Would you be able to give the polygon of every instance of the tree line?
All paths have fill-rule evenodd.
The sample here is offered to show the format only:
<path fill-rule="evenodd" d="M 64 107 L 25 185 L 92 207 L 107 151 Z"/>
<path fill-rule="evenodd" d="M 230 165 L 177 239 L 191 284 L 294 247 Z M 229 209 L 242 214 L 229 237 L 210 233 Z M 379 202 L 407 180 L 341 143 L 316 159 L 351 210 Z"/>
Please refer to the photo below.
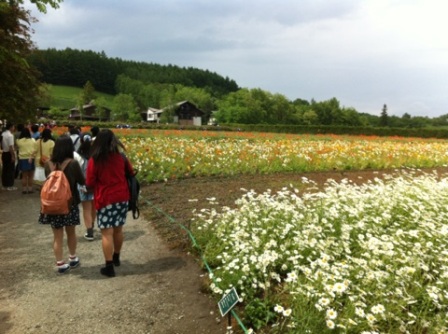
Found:
<path fill-rule="evenodd" d="M 345 107 L 334 97 L 324 101 L 306 100 L 299 98 L 291 101 L 282 94 L 276 94 L 257 88 L 240 88 L 235 81 L 208 70 L 125 60 L 107 57 L 104 52 L 98 52 L 72 49 L 58 50 L 54 49 L 36 50 L 31 39 L 31 26 L 34 21 L 29 12 L 23 8 L 23 0 L 0 1 L 0 44 L 0 58 L 0 89 L 2 97 L 0 101 L 0 118 L 18 118 L 31 120 L 35 115 L 37 107 L 44 106 L 49 97 L 44 84 L 64 85 L 78 87 L 88 87 L 89 91 L 97 91 L 113 94 L 112 116 L 114 120 L 141 121 L 140 113 L 150 107 L 159 109 L 187 99 L 204 112 L 204 123 L 211 119 L 223 124 L 314 125 L 404 127 L 418 128 L 430 126 L 445 126 L 448 122 L 448 114 L 434 118 L 422 117 L 414 117 L 406 113 L 400 117 L 388 115 L 387 106 L 379 107 L 378 116 L 359 112 L 353 107 Z M 47 5 L 57 9 L 59 0 L 32 0 L 39 10 L 45 11 Z M 90 93 L 74 98 L 74 106 L 80 106 L 84 103 L 88 103 L 95 94 Z M 109 101 L 96 97 L 95 102 L 100 113 L 106 107 L 110 108 Z M 54 112 L 64 118 L 64 112 Z"/>
<path fill-rule="evenodd" d="M 204 111 L 204 123 L 213 118 L 217 123 L 260 124 L 324 125 L 346 126 L 417 127 L 448 125 L 447 115 L 432 119 L 427 117 L 415 117 L 405 114 L 401 117 L 387 115 L 387 105 L 379 106 L 378 116 L 359 112 L 354 107 L 345 107 L 334 97 L 324 101 L 306 100 L 299 98 L 291 101 L 281 94 L 276 94 L 257 88 L 240 88 L 235 81 L 207 70 L 124 60 L 117 58 L 108 58 L 104 52 L 77 50 L 68 48 L 64 50 L 49 49 L 36 51 L 28 58 L 30 63 L 42 73 L 42 81 L 53 84 L 80 87 L 89 84 L 99 91 L 115 95 L 112 108 L 114 120 L 141 121 L 140 113 L 149 107 L 162 108 L 183 100 L 188 100 Z M 101 107 L 107 102 L 100 99 L 95 102 Z M 161 119 L 166 123 L 170 119 Z M 85 104 L 90 101 L 80 101 Z"/>

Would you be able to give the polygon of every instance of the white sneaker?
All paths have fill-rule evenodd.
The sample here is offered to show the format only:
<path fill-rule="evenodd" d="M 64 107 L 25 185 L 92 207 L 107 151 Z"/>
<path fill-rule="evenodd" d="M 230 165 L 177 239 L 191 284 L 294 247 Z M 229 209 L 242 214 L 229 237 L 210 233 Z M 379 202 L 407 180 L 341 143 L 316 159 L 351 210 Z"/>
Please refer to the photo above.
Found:
<path fill-rule="evenodd" d="M 59 265 L 58 266 L 58 273 L 61 274 L 67 273 L 70 269 L 70 268 L 69 264 L 63 263 L 65 264 Z"/>

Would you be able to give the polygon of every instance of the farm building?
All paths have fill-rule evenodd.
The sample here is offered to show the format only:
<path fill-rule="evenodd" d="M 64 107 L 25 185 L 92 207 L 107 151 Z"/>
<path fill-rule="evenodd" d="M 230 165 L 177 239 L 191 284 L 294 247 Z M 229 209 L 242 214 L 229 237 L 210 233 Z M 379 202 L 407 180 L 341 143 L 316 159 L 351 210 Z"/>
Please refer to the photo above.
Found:
<path fill-rule="evenodd" d="M 107 108 L 103 108 L 105 109 L 104 115 L 100 116 L 96 114 L 96 108 L 97 108 L 91 101 L 90 103 L 83 106 L 83 110 L 82 115 L 77 107 L 70 109 L 70 113 L 69 118 L 71 120 L 83 120 L 104 121 L 108 121 L 110 120 L 110 116 L 111 110 Z"/>
<path fill-rule="evenodd" d="M 192 103 L 188 101 L 183 101 L 170 106 L 168 106 L 162 109 L 148 108 L 148 110 L 141 113 L 142 119 L 148 122 L 159 122 L 162 113 L 167 111 L 173 109 L 173 122 L 182 125 L 191 125 L 202 126 L 202 117 L 205 113 L 199 109 Z"/>
<path fill-rule="evenodd" d="M 141 113 L 142 119 L 144 121 L 154 123 L 159 123 L 161 114 L 162 114 L 163 110 L 153 108 L 149 107 L 147 111 Z"/>

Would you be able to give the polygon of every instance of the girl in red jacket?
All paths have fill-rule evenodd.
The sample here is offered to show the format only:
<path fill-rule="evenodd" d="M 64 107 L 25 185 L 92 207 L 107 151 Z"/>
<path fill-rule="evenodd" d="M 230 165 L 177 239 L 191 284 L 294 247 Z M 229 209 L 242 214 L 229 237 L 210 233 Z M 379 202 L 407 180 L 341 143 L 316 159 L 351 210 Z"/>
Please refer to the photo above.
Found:
<path fill-rule="evenodd" d="M 102 245 L 106 266 L 100 269 L 101 274 L 110 277 L 114 277 L 115 273 L 114 266 L 120 266 L 120 253 L 123 242 L 123 226 L 125 223 L 128 210 L 128 202 L 130 198 L 127 181 L 125 174 L 125 165 L 133 173 L 134 173 L 128 159 L 124 159 L 119 149 L 126 150 L 110 129 L 104 129 L 99 132 L 96 138 L 92 143 L 91 154 L 87 168 L 86 177 L 86 187 L 94 189 L 94 201 L 97 212 L 97 223 L 102 235 Z"/>

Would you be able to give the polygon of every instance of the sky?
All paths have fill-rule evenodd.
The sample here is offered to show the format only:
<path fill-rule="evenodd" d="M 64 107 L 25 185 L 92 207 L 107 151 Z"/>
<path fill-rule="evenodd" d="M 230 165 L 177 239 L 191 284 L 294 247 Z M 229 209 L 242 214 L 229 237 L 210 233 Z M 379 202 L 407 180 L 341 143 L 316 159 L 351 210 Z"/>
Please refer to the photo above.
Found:
<path fill-rule="evenodd" d="M 39 13 L 33 4 L 24 5 L 39 22 L 32 24 L 32 39 L 39 49 L 55 48 L 61 50 L 67 48 L 105 52 L 108 57 L 166 65 L 170 64 L 182 67 L 193 67 L 214 72 L 233 80 L 242 88 L 259 88 L 274 94 L 282 94 L 290 100 L 300 99 L 321 101 L 336 98 L 342 107 L 351 107 L 362 113 L 380 115 L 385 103 L 389 115 L 401 116 L 405 113 L 415 116 L 437 117 L 448 113 L 448 5 L 446 0 L 227 0 L 64 0 L 56 10 L 49 8 L 46 14 Z"/>

